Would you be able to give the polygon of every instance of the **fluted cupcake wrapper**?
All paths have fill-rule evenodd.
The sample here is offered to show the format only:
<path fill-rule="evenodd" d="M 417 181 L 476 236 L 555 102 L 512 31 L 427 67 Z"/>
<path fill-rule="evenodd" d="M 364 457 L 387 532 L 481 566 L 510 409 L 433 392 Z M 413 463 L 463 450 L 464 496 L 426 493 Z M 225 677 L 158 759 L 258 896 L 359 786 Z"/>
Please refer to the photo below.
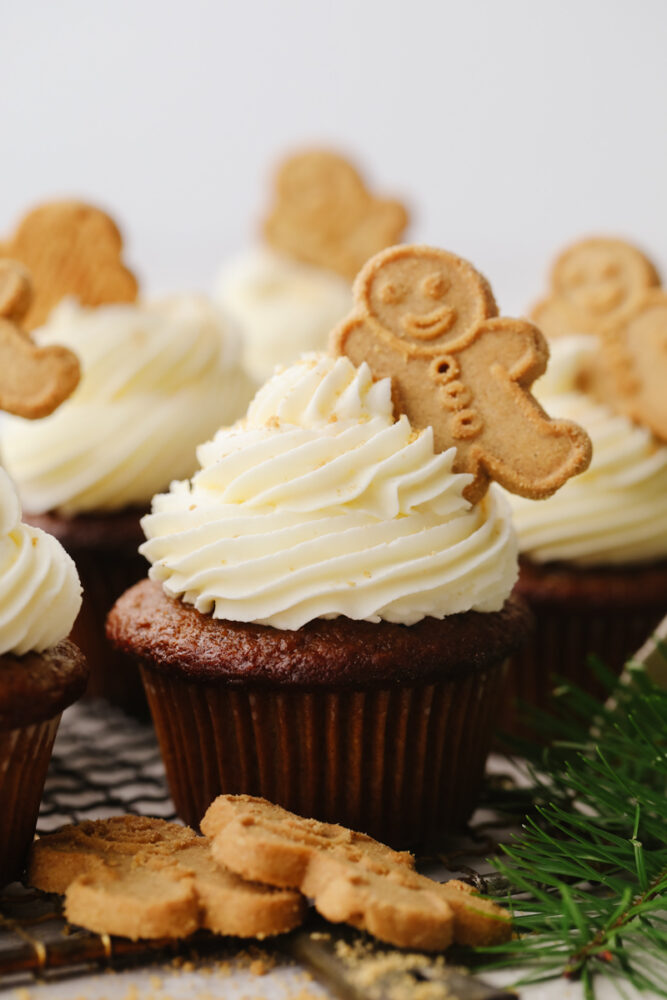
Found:
<path fill-rule="evenodd" d="M 485 670 L 429 683 L 351 690 L 251 687 L 213 682 L 192 681 L 143 663 L 142 675 L 162 752 L 171 791 L 178 812 L 187 823 L 197 827 L 210 802 L 220 793 L 247 793 L 262 796 L 300 814 L 349 826 L 399 846 L 423 844 L 464 825 L 476 802 L 495 725 L 504 674 L 502 662 Z"/>
<path fill-rule="evenodd" d="M 46 775 L 60 718 L 60 714 L 44 722 L 10 730 L 0 731 L 0 813 L 2 817 L 0 824 L 0 887 L 18 877 L 24 865 L 26 856 L 33 839 Z"/>
<path fill-rule="evenodd" d="M 533 730 L 519 719 L 522 713 L 518 703 L 525 702 L 547 711 L 553 707 L 553 691 L 557 678 L 566 678 L 595 697 L 602 698 L 605 692 L 595 674 L 587 664 L 588 658 L 592 653 L 619 676 L 626 661 L 640 648 L 664 615 L 664 610 L 657 611 L 654 607 L 624 611 L 617 609 L 583 608 L 579 611 L 570 607 L 564 608 L 533 605 L 532 609 L 537 626 L 526 644 L 512 656 L 509 666 L 503 714 L 503 728 L 509 732 L 534 735 Z"/>
<path fill-rule="evenodd" d="M 114 651 L 105 639 L 105 623 L 107 614 L 120 594 L 145 575 L 147 562 L 134 551 L 119 550 L 79 551 L 72 552 L 83 588 L 83 603 L 70 637 L 84 653 L 91 668 L 86 694 L 90 697 L 102 697 L 139 717 L 147 717 L 146 701 L 138 670 L 132 661 Z"/>

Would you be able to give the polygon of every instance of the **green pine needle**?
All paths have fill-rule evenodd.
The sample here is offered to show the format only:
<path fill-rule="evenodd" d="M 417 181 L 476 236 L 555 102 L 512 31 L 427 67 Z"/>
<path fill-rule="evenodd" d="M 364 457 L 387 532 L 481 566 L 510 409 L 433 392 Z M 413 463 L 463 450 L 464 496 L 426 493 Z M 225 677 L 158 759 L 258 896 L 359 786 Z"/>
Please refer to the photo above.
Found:
<path fill-rule="evenodd" d="M 551 737 L 550 747 L 515 741 L 514 750 L 523 758 L 528 788 L 501 790 L 492 804 L 504 812 L 523 802 L 526 814 L 522 833 L 503 848 L 504 856 L 492 862 L 510 886 L 502 902 L 511 909 L 516 935 L 510 943 L 483 950 L 485 968 L 508 968 L 523 964 L 526 970 L 517 986 L 560 977 L 580 981 L 586 1000 L 595 1000 L 595 985 L 601 976 L 621 987 L 624 982 L 667 998 L 667 691 L 655 685 L 641 668 L 629 663 L 623 684 L 595 659 L 590 667 L 610 696 L 604 705 L 569 683 L 560 687 L 558 719 L 536 712 L 530 722 Z"/>

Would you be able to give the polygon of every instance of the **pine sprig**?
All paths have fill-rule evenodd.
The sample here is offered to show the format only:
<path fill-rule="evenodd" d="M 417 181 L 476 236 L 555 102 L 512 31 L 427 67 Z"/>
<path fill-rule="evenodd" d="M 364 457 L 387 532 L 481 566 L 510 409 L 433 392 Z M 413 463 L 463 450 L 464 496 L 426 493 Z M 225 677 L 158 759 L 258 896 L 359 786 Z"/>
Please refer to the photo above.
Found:
<path fill-rule="evenodd" d="M 486 968 L 527 967 L 517 986 L 562 977 L 581 981 L 587 1000 L 594 1000 L 596 979 L 601 976 L 667 997 L 667 692 L 653 683 L 644 671 L 629 663 L 622 685 L 597 661 L 590 665 L 610 696 L 605 705 L 571 685 L 561 688 L 559 717 L 541 716 L 536 723 L 553 738 L 548 748 L 523 741 L 514 748 L 523 756 L 527 786 L 521 793 L 531 805 L 523 825 L 523 833 L 502 849 L 505 855 L 492 863 L 511 885 L 508 897 L 502 901 L 512 909 L 516 936 L 509 944 L 486 950 Z"/>

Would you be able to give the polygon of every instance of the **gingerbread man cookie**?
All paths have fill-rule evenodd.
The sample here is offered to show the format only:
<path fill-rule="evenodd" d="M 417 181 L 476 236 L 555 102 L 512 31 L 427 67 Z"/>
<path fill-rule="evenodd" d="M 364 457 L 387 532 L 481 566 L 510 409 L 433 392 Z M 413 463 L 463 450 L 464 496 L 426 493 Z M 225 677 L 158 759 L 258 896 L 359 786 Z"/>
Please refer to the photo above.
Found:
<path fill-rule="evenodd" d="M 289 931 L 303 921 L 307 903 L 298 892 L 248 882 L 213 860 L 209 842 L 187 827 L 148 817 L 122 816 L 69 826 L 38 840 L 32 848 L 28 870 L 29 883 L 44 891 L 65 893 L 65 915 L 72 922 L 99 933 L 117 934 L 134 939 L 168 937 L 183 938 L 203 927 L 220 934 L 247 937 L 263 937 Z"/>
<path fill-rule="evenodd" d="M 667 441 L 667 292 L 659 286 L 659 278 L 653 265 L 637 248 L 618 239 L 595 238 L 584 240 L 567 249 L 557 260 L 552 273 L 551 295 L 534 308 L 533 317 L 548 334 L 555 336 L 566 333 L 590 333 L 600 337 L 600 351 L 594 362 L 582 376 L 582 388 L 639 423 L 646 425 L 662 440 Z"/>
<path fill-rule="evenodd" d="M 31 420 L 49 415 L 75 390 L 80 378 L 80 366 L 75 354 L 61 346 L 36 347 L 21 326 L 32 300 L 32 285 L 27 271 L 16 261 L 0 259 L 0 409 Z"/>
<path fill-rule="evenodd" d="M 366 260 L 381 249 L 399 241 L 408 221 L 407 211 L 398 201 L 378 199 L 368 191 L 360 175 L 344 158 L 328 151 L 308 151 L 291 157 L 278 170 L 275 185 L 275 204 L 264 225 L 265 236 L 273 247 L 301 261 L 332 270 L 352 280 Z"/>
<path fill-rule="evenodd" d="M 200 825 L 209 838 L 214 859 L 241 875 L 279 887 L 299 888 L 306 896 L 313 898 L 316 909 L 332 922 L 345 922 L 399 947 L 440 950 L 452 943 L 479 945 L 506 941 L 512 933 L 508 913 L 455 879 L 442 885 L 415 872 L 414 859 L 408 852 L 397 852 L 367 836 L 337 825 L 300 817 L 261 798 L 244 795 L 222 795 L 212 802 Z"/>
<path fill-rule="evenodd" d="M 531 384 L 546 368 L 549 350 L 540 331 L 528 322 L 500 317 L 488 282 L 467 262 L 451 253 L 430 247 L 407 245 L 389 248 L 368 261 L 355 282 L 356 310 L 332 334 L 333 353 L 346 354 L 356 366 L 366 361 L 376 378 L 391 377 L 396 411 L 406 414 L 415 430 L 432 426 L 436 451 L 457 447 L 454 470 L 474 477 L 463 493 L 473 503 L 479 501 L 493 478 L 510 491 L 534 499 L 550 496 L 571 476 L 585 470 L 591 459 L 591 444 L 585 432 L 573 422 L 551 420 L 530 393 Z"/>
<path fill-rule="evenodd" d="M 659 285 L 659 278 L 653 265 L 641 251 L 619 239 L 601 238 L 588 238 L 568 247 L 557 259 L 552 270 L 550 295 L 534 307 L 531 317 L 548 337 L 576 333 L 601 334 L 620 325 L 640 307 L 648 290 Z"/>
<path fill-rule="evenodd" d="M 75 296 L 82 305 L 93 306 L 107 303 L 135 301 L 137 294 L 136 278 L 122 263 L 122 238 L 116 225 L 110 217 L 95 207 L 74 200 L 42 204 L 26 215 L 11 238 L 4 242 L 0 241 L 0 256 L 8 256 L 20 261 L 32 274 L 35 292 L 31 306 L 24 318 L 24 327 L 30 331 L 44 323 L 53 307 L 66 296 Z"/>

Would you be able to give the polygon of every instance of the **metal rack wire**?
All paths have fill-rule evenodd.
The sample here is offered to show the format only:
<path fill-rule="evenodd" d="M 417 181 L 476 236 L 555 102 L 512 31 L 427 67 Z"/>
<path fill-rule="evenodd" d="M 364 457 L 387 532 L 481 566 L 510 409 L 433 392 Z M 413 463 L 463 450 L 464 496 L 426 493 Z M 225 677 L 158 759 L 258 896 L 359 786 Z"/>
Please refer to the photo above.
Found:
<path fill-rule="evenodd" d="M 102 818 L 125 812 L 176 819 L 154 730 L 103 702 L 81 702 L 65 712 L 54 750 L 38 822 L 38 833 L 45 834 L 67 823 Z M 137 941 L 100 935 L 66 924 L 60 897 L 25 888 L 17 883 L 0 893 L 0 988 L 25 984 L 35 978 L 48 981 L 108 966 L 115 968 L 182 955 L 197 956 L 228 950 L 231 944 L 203 930 L 185 941 Z M 357 1000 L 379 1000 L 401 987 L 409 997 L 412 984 L 429 981 L 433 997 L 441 987 L 443 1000 L 496 1000 L 510 996 L 425 956 L 413 956 L 413 966 L 387 972 L 372 985 L 359 986 L 358 961 L 352 967 L 341 956 L 340 942 L 353 945 L 367 963 L 376 959 L 387 950 L 354 931 L 323 925 L 314 914 L 306 927 L 276 940 L 269 947 L 282 957 L 299 961 L 335 993 Z M 456 869 L 459 854 L 476 855 L 475 843 L 469 840 L 453 845 L 447 866 Z M 465 865 L 455 872 L 485 890 L 484 873 Z M 489 854 L 490 841 L 482 828 L 476 840 L 480 858 Z"/>

